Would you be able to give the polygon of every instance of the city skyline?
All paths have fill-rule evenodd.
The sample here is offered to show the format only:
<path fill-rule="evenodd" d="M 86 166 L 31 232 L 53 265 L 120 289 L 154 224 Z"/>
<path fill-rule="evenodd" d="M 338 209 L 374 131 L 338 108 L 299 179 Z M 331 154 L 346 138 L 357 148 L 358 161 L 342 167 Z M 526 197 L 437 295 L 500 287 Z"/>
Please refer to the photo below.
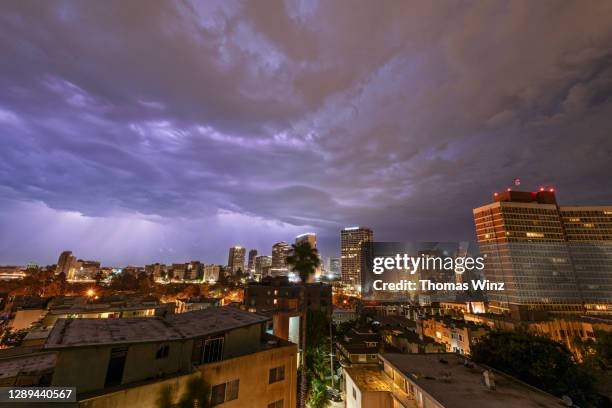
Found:
<path fill-rule="evenodd" d="M 325 257 L 339 253 L 339 231 L 348 225 L 366 225 L 387 241 L 475 241 L 471 210 L 489 201 L 493 191 L 502 191 L 519 177 L 525 190 L 554 185 L 564 205 L 612 204 L 609 184 L 612 117 L 612 25 L 612 3 L 552 3 L 398 4 L 382 9 L 372 2 L 349 11 L 331 3 L 282 3 L 269 7 L 227 2 L 142 4 L 126 7 L 123 2 L 81 3 L 20 1 L 6 4 L 0 17 L 0 127 L 2 138 L 0 158 L 0 264 L 54 263 L 63 250 L 110 265 L 185 262 L 194 259 L 223 264 L 229 247 L 237 244 L 267 253 L 273 244 L 309 231 L 317 232 L 317 245 Z"/>

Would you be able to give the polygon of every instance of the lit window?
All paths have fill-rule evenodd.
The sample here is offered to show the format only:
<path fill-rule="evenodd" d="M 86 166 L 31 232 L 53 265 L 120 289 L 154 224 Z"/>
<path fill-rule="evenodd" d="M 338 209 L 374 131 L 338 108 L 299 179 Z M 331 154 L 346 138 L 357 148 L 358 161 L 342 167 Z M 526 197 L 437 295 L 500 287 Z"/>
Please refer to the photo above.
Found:
<path fill-rule="evenodd" d="M 543 238 L 544 236 L 544 234 L 543 233 L 535 232 L 527 232 L 526 235 L 527 237 L 536 238 Z"/>

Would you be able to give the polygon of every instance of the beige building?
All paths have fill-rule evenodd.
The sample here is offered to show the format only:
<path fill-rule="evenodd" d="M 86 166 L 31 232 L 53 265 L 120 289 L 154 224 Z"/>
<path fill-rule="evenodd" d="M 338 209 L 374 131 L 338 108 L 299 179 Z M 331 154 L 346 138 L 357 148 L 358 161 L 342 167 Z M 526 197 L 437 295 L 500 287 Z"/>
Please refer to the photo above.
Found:
<path fill-rule="evenodd" d="M 497 371 L 490 370 L 467 361 L 464 357 L 454 354 L 385 354 L 379 355 L 383 368 L 369 367 L 344 368 L 346 399 L 346 408 L 469 408 L 473 407 L 494 408 L 558 408 L 563 406 L 562 401 L 553 396 Z"/>
<path fill-rule="evenodd" d="M 186 388 L 186 384 L 193 378 L 211 387 L 211 397 L 215 403 L 228 407 L 259 406 L 266 407 L 270 404 L 287 407 L 295 407 L 297 351 L 296 345 L 266 334 L 265 329 L 267 318 L 230 307 L 221 307 L 167 316 L 163 318 L 157 317 L 133 319 L 75 319 L 59 320 L 44 344 L 44 351 L 56 351 L 57 357 L 50 386 L 76 386 L 81 407 L 155 407 L 164 390 L 168 390 L 175 403 Z"/>
<path fill-rule="evenodd" d="M 471 345 L 475 344 L 481 338 L 487 335 L 489 329 L 487 326 L 475 324 L 474 322 L 437 317 L 422 319 L 418 322 L 417 331 L 421 336 L 421 338 L 431 338 L 435 341 L 446 346 L 446 351 L 467 355 L 471 354 Z"/>

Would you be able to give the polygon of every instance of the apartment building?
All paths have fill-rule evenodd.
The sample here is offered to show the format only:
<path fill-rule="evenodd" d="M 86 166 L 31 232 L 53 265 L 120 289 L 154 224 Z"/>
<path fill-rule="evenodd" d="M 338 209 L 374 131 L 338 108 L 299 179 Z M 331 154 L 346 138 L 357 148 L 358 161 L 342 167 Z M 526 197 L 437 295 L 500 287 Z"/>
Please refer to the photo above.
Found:
<path fill-rule="evenodd" d="M 186 392 L 190 381 L 197 381 L 202 387 L 210 386 L 213 403 L 228 407 L 259 406 L 294 407 L 296 399 L 296 379 L 297 349 L 296 345 L 267 334 L 264 329 L 268 318 L 231 307 L 219 307 L 168 316 L 132 319 L 59 319 L 42 349 L 57 354 L 50 386 L 76 386 L 80 405 L 91 408 L 104 407 L 154 407 L 165 391 L 176 401 Z"/>

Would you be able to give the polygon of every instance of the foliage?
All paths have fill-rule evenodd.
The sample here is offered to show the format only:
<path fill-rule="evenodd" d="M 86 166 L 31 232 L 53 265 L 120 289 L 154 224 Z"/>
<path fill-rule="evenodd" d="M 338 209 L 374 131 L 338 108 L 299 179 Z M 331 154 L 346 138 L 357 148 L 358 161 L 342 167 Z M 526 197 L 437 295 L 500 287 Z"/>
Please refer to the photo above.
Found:
<path fill-rule="evenodd" d="M 172 389 L 169 385 L 162 388 L 157 399 L 157 408 L 211 408 L 211 388 L 206 381 L 199 377 L 194 377 L 190 379 L 186 385 L 186 390 L 177 403 L 173 403 Z"/>
<path fill-rule="evenodd" d="M 20 345 L 27 334 L 28 333 L 28 329 L 17 330 L 15 331 L 8 327 L 3 327 L 0 336 L 0 346 L 7 347 L 15 347 Z"/>
<path fill-rule="evenodd" d="M 111 289 L 120 290 L 135 290 L 139 288 L 138 278 L 129 272 L 123 271 L 123 272 L 113 275 L 111 279 L 110 285 Z"/>
<path fill-rule="evenodd" d="M 576 404 L 585 407 L 594 406 L 594 377 L 575 362 L 571 353 L 563 345 L 549 339 L 518 330 L 513 332 L 492 332 L 472 347 L 472 360 L 496 368 L 527 383 L 558 396 L 569 395 Z"/>
<path fill-rule="evenodd" d="M 320 260 L 317 249 L 312 247 L 308 242 L 301 242 L 296 244 L 292 244 L 292 248 L 289 255 L 286 259 L 287 265 L 294 271 L 298 273 L 302 283 L 307 283 L 309 279 L 320 265 Z"/>
<path fill-rule="evenodd" d="M 309 397 L 308 404 L 310 408 L 324 408 L 329 406 L 330 400 L 325 382 L 317 378 L 311 381 L 311 385 Z"/>
<path fill-rule="evenodd" d="M 312 247 L 309 242 L 301 242 L 296 244 L 292 244 L 292 248 L 290 253 L 286 260 L 288 266 L 299 275 L 301 281 L 301 285 L 306 285 L 311 275 L 315 272 L 316 268 L 320 265 L 320 261 L 317 249 Z M 302 364 L 300 370 L 300 376 L 299 381 L 300 387 L 299 404 L 300 408 L 305 406 L 308 390 L 308 383 L 307 379 L 308 375 L 306 371 L 308 367 L 305 356 L 308 353 L 302 353 Z M 301 302 L 302 322 L 300 332 L 301 343 L 303 350 L 308 350 L 307 342 L 306 327 L 308 327 L 308 313 L 306 313 L 306 302 L 305 299 Z"/>

